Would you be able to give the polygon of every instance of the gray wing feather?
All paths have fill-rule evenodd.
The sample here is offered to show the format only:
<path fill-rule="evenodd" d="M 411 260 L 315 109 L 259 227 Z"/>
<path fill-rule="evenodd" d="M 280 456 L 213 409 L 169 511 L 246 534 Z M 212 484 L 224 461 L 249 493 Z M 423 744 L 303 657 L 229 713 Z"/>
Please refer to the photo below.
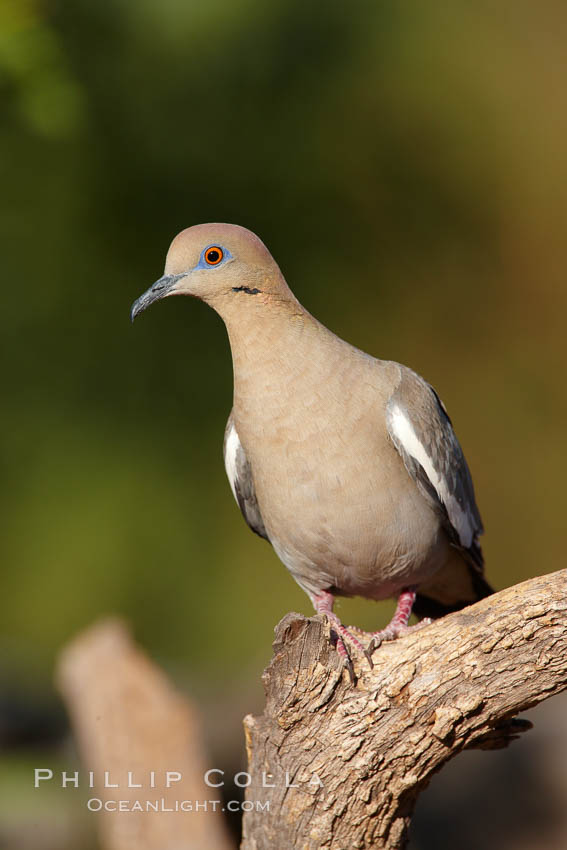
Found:
<path fill-rule="evenodd" d="M 225 431 L 223 449 L 226 471 L 234 496 L 247 523 L 254 532 L 265 539 L 269 540 L 257 502 L 251 465 L 245 453 L 237 433 L 231 412 Z"/>
<path fill-rule="evenodd" d="M 484 529 L 476 503 L 471 475 L 460 445 L 454 432 L 451 421 L 443 404 L 434 389 L 411 370 L 402 367 L 401 379 L 387 406 L 387 422 L 389 434 L 404 463 L 407 470 L 431 505 L 440 513 L 445 528 L 452 542 L 465 552 L 478 568 L 482 568 L 483 558 L 477 539 Z"/>

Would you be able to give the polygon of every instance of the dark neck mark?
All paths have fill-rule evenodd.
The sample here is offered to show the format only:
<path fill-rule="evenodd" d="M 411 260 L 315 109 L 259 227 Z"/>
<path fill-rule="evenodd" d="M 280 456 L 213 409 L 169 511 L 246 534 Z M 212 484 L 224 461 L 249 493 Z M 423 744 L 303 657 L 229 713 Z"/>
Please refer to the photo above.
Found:
<path fill-rule="evenodd" d="M 260 294 L 262 290 L 255 288 L 250 288 L 246 286 L 240 286 L 238 287 L 233 287 L 231 291 L 238 292 L 244 292 L 250 295 Z"/>

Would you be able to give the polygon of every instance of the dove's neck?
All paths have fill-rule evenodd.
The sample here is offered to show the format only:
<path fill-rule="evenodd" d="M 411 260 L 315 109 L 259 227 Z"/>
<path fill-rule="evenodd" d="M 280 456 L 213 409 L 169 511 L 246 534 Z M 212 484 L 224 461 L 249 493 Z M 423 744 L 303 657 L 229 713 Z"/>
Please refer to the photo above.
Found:
<path fill-rule="evenodd" d="M 330 379 L 343 343 L 321 324 L 299 303 L 282 279 L 282 285 L 270 291 L 257 293 L 235 292 L 233 298 L 216 307 L 226 324 L 232 353 L 234 378 L 234 412 L 238 427 L 243 421 L 267 422 L 270 418 L 286 416 L 291 413 L 290 407 L 306 405 L 311 394 L 320 392 L 320 385 Z"/>

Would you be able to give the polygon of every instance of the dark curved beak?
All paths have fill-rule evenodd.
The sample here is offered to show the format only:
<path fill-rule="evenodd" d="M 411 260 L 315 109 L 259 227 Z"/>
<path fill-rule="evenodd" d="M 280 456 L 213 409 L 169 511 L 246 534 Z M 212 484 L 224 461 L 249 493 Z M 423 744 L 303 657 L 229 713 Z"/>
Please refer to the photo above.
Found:
<path fill-rule="evenodd" d="M 169 294 L 177 281 L 186 276 L 186 273 L 174 275 L 165 275 L 157 281 L 132 304 L 130 312 L 131 321 L 133 322 L 136 316 L 157 300 L 161 299 Z"/>

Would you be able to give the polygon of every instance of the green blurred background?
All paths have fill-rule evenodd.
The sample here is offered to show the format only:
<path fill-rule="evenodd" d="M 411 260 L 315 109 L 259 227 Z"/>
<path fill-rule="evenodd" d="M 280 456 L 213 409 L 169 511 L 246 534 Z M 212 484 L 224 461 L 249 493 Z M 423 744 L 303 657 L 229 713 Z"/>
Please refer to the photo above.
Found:
<path fill-rule="evenodd" d="M 0 782 L 14 796 L 15 775 L 36 759 L 34 744 L 12 745 L 28 735 L 23 718 L 58 729 L 60 720 L 51 683 L 56 653 L 77 631 L 109 612 L 126 616 L 146 649 L 209 709 L 209 734 L 228 761 L 241 758 L 240 718 L 263 704 L 258 675 L 270 657 L 273 625 L 291 608 L 310 614 L 310 604 L 267 544 L 247 531 L 225 480 L 221 449 L 224 425 L 231 406 L 231 361 L 223 325 L 213 311 L 189 299 L 169 299 L 129 326 L 129 304 L 161 275 L 167 246 L 179 229 L 213 220 L 239 223 L 255 230 L 268 245 L 301 302 L 336 333 L 376 356 L 401 360 L 434 384 L 447 405 L 471 466 L 487 532 L 484 541 L 488 576 L 497 588 L 563 566 L 566 401 L 567 117 L 567 6 L 559 2 L 444 3 L 263 0 L 73 0 L 3 0 L 0 9 L 0 208 L 2 243 L 0 329 L 4 373 L 0 425 L 2 582 L 0 616 L 5 742 Z M 385 622 L 392 607 L 348 600 L 337 610 L 367 628 Z"/>

